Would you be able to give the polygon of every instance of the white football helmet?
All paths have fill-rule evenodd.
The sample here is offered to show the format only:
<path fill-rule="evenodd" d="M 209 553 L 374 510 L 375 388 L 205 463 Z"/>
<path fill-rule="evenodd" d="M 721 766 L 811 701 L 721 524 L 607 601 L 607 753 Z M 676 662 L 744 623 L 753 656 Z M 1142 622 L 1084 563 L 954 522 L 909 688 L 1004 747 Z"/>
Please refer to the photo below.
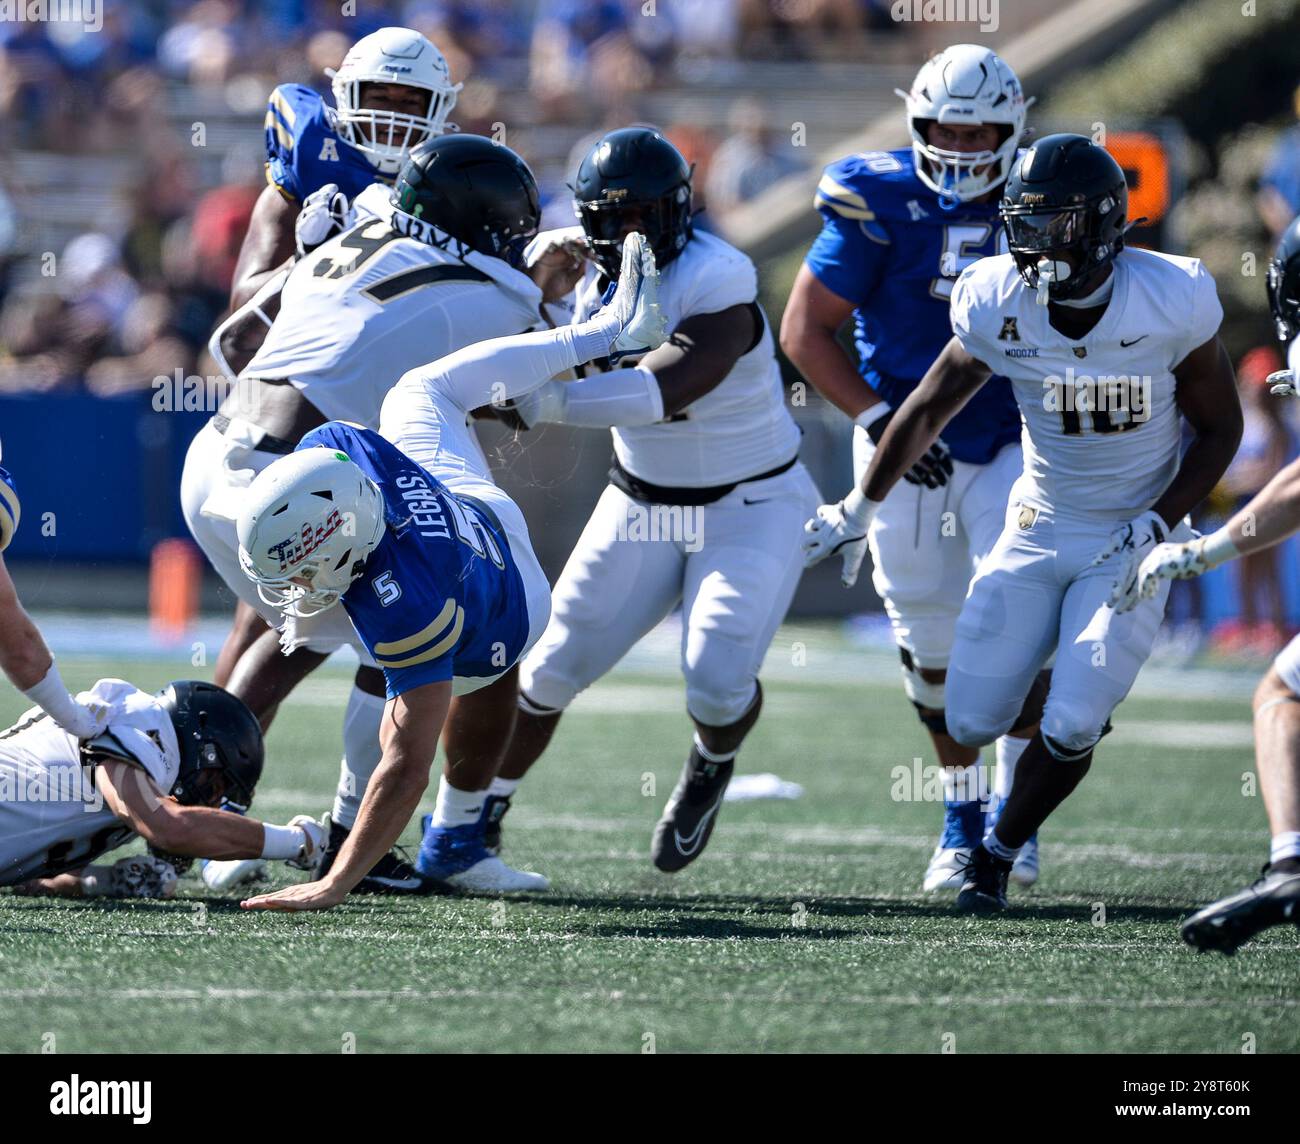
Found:
<path fill-rule="evenodd" d="M 248 490 L 247 501 L 237 523 L 240 564 L 265 602 L 289 617 L 306 618 L 332 608 L 364 569 L 364 564 L 382 538 L 385 526 L 383 502 L 379 489 L 346 454 L 323 446 L 299 451 L 277 460 L 257 475 Z"/>
<path fill-rule="evenodd" d="M 910 92 L 895 90 L 906 102 L 915 169 L 922 182 L 945 199 L 968 202 L 1001 185 L 1009 175 L 1025 125 L 1026 112 L 1033 100 L 1025 101 L 1019 80 L 1010 66 L 988 48 L 961 43 L 948 48 L 926 62 L 916 76 Z M 939 149 L 928 142 L 925 131 L 927 120 L 947 124 L 993 124 L 1006 129 L 997 150 L 967 153 Z"/>
<path fill-rule="evenodd" d="M 463 85 L 451 83 L 448 65 L 441 52 L 428 38 L 411 29 L 387 26 L 359 40 L 350 48 L 338 70 L 328 69 L 336 105 L 336 120 L 339 133 L 348 143 L 364 153 L 381 173 L 395 174 L 412 147 L 447 130 L 446 120 Z M 429 103 L 424 116 L 361 107 L 361 86 L 366 83 L 391 83 L 416 87 L 429 92 Z"/>

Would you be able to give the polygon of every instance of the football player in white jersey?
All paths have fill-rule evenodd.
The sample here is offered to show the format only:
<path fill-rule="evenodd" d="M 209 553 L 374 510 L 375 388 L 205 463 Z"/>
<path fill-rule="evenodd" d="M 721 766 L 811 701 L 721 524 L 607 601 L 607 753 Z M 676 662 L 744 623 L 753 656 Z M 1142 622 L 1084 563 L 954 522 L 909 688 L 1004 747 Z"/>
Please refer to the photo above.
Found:
<path fill-rule="evenodd" d="M 1289 923 L 1300 925 L 1300 639 L 1298 635 L 1280 652 L 1258 686 L 1254 698 L 1256 766 L 1271 832 L 1270 857 L 1259 879 L 1244 890 L 1215 901 L 1186 920 L 1180 929 L 1184 940 L 1195 947 L 1231 953 L 1264 928 Z M 1292 461 L 1218 531 L 1185 543 L 1157 545 L 1144 559 L 1139 569 L 1137 591 L 1120 603 L 1121 611 L 1157 594 L 1167 580 L 1196 577 L 1229 560 L 1273 546 L 1300 530 L 1300 461 Z M 1269 377 L 1275 395 L 1300 397 L 1300 222 L 1298 218 L 1283 234 L 1268 272 L 1269 299 L 1279 338 L 1289 343 L 1288 368 Z"/>
<path fill-rule="evenodd" d="M 785 405 L 771 330 L 757 301 L 757 272 L 748 258 L 716 236 L 691 230 L 690 168 L 675 147 L 653 128 L 629 128 L 605 134 L 580 165 L 573 189 L 593 262 L 576 289 L 575 322 L 590 316 L 615 287 L 622 241 L 633 230 L 646 233 L 662 270 L 659 300 L 672 334 L 665 345 L 635 362 L 573 383 L 545 386 L 522 405 L 522 418 L 613 429 L 614 458 L 609 480 L 555 588 L 552 617 L 544 635 L 520 664 L 519 719 L 493 790 L 497 823 L 522 776 L 543 752 L 571 700 L 604 674 L 680 602 L 682 609 L 681 663 L 694 735 L 685 768 L 654 834 L 651 857 L 659 870 L 677 871 L 699 856 L 709 838 L 741 744 L 758 718 L 762 700 L 758 669 L 801 575 L 800 528 L 819 495 L 798 457 L 799 432 Z"/>
<path fill-rule="evenodd" d="M 826 167 L 814 201 L 825 223 L 803 262 L 784 312 L 780 338 L 791 360 L 826 399 L 854 420 L 853 467 L 860 478 L 890 420 L 952 336 L 948 304 L 957 275 L 979 257 L 1006 249 L 997 204 L 1023 135 L 1028 104 L 1013 69 L 986 47 L 959 43 L 926 61 L 905 96 L 911 149 L 853 154 Z M 994 382 L 973 398 L 947 426 L 931 453 L 891 491 L 869 534 L 873 584 L 886 607 L 901 660 L 904 689 L 931 739 L 944 781 L 944 825 L 923 877 L 923 890 L 960 889 L 965 861 L 995 820 L 1020 756 L 1036 728 L 1037 712 L 1032 709 L 996 743 L 997 785 L 990 798 L 985 764 L 978 750 L 954 741 L 944 726 L 944 685 L 955 625 L 975 568 L 999 536 L 1010 491 L 1022 468 L 1019 413 L 1009 387 Z M 1037 839 L 1023 847 L 1012 876 L 1021 885 L 1038 879 Z M 851 319 L 855 329 L 853 359 L 844 353 L 839 331 Z M 1035 681 L 1035 695 L 1046 695 L 1046 678 Z"/>
<path fill-rule="evenodd" d="M 340 609 L 317 626 L 292 657 L 282 656 L 273 628 L 281 618 L 262 601 L 239 565 L 235 522 L 254 476 L 278 457 L 290 453 L 303 434 L 334 417 L 377 429 L 384 394 L 404 371 L 476 342 L 541 326 L 543 293 L 516 265 L 540 218 L 536 184 L 525 162 L 508 149 L 476 135 L 445 135 L 416 148 L 392 189 L 375 184 L 359 197 L 370 205 L 367 217 L 302 260 L 288 277 L 277 322 L 212 421 L 198 433 L 187 455 L 181 490 L 183 511 L 194 537 L 230 589 L 260 617 L 261 632 L 246 640 L 237 629 L 218 660 L 214 678 L 245 700 L 267 726 L 280 699 L 334 649 L 350 643 L 363 659 L 344 719 L 344 759 L 328 863 L 352 822 L 368 776 L 379 760 L 378 734 L 385 693 L 383 679 Z M 426 888 L 407 864 L 394 857 L 361 888 L 379 892 L 420 891 Z M 451 750 L 487 749 L 467 741 Z"/>
<path fill-rule="evenodd" d="M 982 259 L 960 275 L 952 297 L 953 338 L 887 429 L 863 483 L 807 523 L 809 563 L 840 553 L 847 569 L 862 563 L 868 523 L 886 494 L 995 370 L 1009 378 L 1023 416 L 1025 471 L 1014 487 L 1003 533 L 975 576 L 957 624 L 945 695 L 949 731 L 958 742 L 982 747 L 1014 725 L 1035 677 L 1052 653 L 1056 658 L 1040 725 L 1018 765 L 1011 792 L 996 826 L 971 856 L 957 905 L 966 910 L 1003 909 L 1008 875 L 1019 849 L 1086 774 L 1094 749 L 1147 657 L 1162 617 L 1167 589 L 1122 615 L 1111 606 L 1134 592 L 1138 564 L 1155 543 L 1191 535 L 1182 518 L 1212 489 L 1236 451 L 1243 424 L 1231 367 L 1216 333 L 1223 314 L 1212 278 L 1198 260 L 1125 247 L 1127 192 L 1123 171 L 1103 149 L 1080 135 L 1051 135 L 1031 145 L 1011 173 L 1001 207 L 1012 253 Z M 1196 434 L 1180 462 L 1181 413 Z"/>
<path fill-rule="evenodd" d="M 80 738 L 34 707 L 0 735 L 0 884 L 28 893 L 74 896 L 171 896 L 177 883 L 173 859 L 211 855 L 223 858 L 283 859 L 306 869 L 321 857 L 324 827 L 302 815 L 282 827 L 216 808 L 221 804 L 247 810 L 263 766 L 263 738 L 258 722 L 243 703 L 214 684 L 176 680 L 152 696 L 119 679 L 102 679 L 83 698 L 106 712 L 104 729 Z M 90 866 L 97 857 L 139 836 L 155 853 L 121 860 L 113 866 Z"/>

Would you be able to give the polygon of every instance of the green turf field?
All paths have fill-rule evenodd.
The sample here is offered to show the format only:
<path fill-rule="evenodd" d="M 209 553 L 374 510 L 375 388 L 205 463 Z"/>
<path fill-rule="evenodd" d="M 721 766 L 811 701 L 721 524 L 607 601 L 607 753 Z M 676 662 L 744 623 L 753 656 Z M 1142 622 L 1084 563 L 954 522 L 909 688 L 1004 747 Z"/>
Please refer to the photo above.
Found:
<path fill-rule="evenodd" d="M 940 814 L 935 805 L 891 800 L 892 770 L 922 752 L 923 734 L 881 654 L 864 685 L 845 683 L 843 646 L 833 672 L 818 670 L 818 650 L 830 637 L 805 634 L 807 667 L 791 670 L 788 631 L 774 645 L 766 712 L 740 759 L 743 772 L 773 771 L 807 788 L 801 801 L 726 804 L 707 854 L 681 875 L 658 875 L 648 861 L 650 830 L 675 779 L 688 741 L 680 687 L 666 671 L 620 671 L 579 701 L 509 814 L 506 858 L 550 875 L 555 890 L 535 900 L 357 899 L 328 914 L 247 914 L 190 878 L 174 903 L 74 903 L 0 895 L 0 1051 L 37 1052 L 52 1033 L 58 1052 L 99 1051 L 700 1051 L 1109 1051 L 1280 1052 L 1300 1049 L 1297 931 L 1276 929 L 1232 958 L 1194 954 L 1177 939 L 1177 923 L 1195 905 L 1245 883 L 1267 855 L 1261 800 L 1242 793 L 1250 762 L 1248 707 L 1239 694 L 1132 697 L 1085 784 L 1044 833 L 1044 880 L 1036 890 L 1014 892 L 1016 909 L 1000 919 L 969 919 L 917 891 Z M 346 674 L 327 669 L 284 708 L 269 739 L 268 766 L 253 811 L 277 820 L 327 808 L 335 779 Z M 161 664 L 63 660 L 70 682 L 119 673 L 148 688 L 190 671 Z M 6 691 L 0 715 L 8 719 L 21 705 Z"/>

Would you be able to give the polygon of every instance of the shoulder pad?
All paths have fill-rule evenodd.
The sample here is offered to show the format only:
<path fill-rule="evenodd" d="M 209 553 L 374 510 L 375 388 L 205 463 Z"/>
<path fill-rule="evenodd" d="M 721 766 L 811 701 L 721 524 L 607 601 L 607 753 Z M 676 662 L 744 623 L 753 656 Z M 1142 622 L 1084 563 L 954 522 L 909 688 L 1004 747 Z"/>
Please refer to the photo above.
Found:
<path fill-rule="evenodd" d="M 815 206 L 821 212 L 861 221 L 910 217 L 904 203 L 925 189 L 915 177 L 910 152 L 871 151 L 853 154 L 829 165 L 824 171 L 815 195 Z"/>

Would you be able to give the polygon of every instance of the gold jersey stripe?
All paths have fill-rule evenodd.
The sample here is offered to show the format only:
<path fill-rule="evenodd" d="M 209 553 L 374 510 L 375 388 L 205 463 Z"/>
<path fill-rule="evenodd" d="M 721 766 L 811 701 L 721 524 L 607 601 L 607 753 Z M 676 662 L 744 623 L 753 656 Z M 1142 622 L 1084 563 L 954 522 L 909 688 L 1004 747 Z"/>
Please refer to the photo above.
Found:
<path fill-rule="evenodd" d="M 416 648 L 440 635 L 452 621 L 457 611 L 457 606 L 453 598 L 448 598 L 439 614 L 428 626 L 412 635 L 397 641 L 377 643 L 374 648 L 374 655 L 398 655 Z"/>
<path fill-rule="evenodd" d="M 839 183 L 827 175 L 823 175 L 818 185 L 815 200 L 816 205 L 825 204 L 843 217 L 871 222 L 876 217 L 862 196 Z"/>
<path fill-rule="evenodd" d="M 292 135 L 282 122 L 272 111 L 268 110 L 264 123 L 264 127 L 273 129 L 281 146 L 287 150 L 291 150 L 293 146 Z"/>
<path fill-rule="evenodd" d="M 292 107 L 282 94 L 277 90 L 272 92 L 269 100 L 271 107 L 278 111 L 285 122 L 291 127 L 295 124 L 296 116 Z"/>
<path fill-rule="evenodd" d="M 392 661 L 375 654 L 375 660 L 382 668 L 393 669 L 408 667 L 434 659 L 442 655 L 452 648 L 460 638 L 464 623 L 464 609 L 457 607 L 455 621 L 451 630 L 441 639 L 425 651 L 405 659 Z"/>

